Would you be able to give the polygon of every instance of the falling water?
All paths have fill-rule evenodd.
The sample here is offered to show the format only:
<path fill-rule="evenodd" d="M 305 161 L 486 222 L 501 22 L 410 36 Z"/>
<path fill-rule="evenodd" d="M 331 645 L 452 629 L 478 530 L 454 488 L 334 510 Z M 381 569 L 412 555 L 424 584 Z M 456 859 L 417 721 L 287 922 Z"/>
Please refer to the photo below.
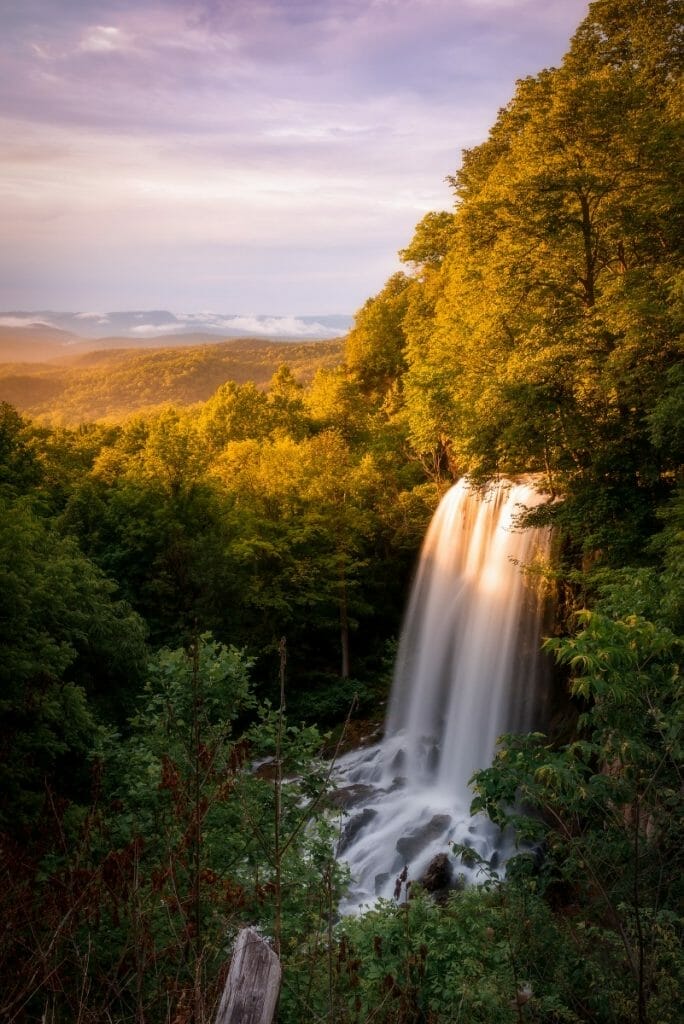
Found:
<path fill-rule="evenodd" d="M 473 772 L 490 764 L 501 733 L 527 731 L 539 721 L 541 660 L 539 654 L 543 609 L 538 588 L 522 568 L 548 555 L 549 531 L 515 528 L 521 506 L 533 507 L 543 499 L 528 483 L 504 483 L 480 496 L 461 481 L 446 494 L 435 514 L 424 543 L 400 643 L 384 741 L 376 747 L 349 755 L 341 764 L 341 777 L 349 788 L 350 812 L 343 827 L 338 856 L 348 862 L 355 882 L 348 909 L 392 893 L 396 876 L 407 864 L 410 878 L 419 878 L 436 853 L 448 852 L 453 842 L 470 846 L 487 859 L 505 854 L 503 837 L 485 818 L 469 816 L 470 793 L 467 783 Z"/>

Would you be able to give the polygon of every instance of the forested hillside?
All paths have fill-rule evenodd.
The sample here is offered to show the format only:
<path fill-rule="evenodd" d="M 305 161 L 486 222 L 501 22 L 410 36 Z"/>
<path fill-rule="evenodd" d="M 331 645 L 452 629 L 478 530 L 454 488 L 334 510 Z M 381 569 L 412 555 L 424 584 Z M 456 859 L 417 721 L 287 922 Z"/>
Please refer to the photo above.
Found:
<path fill-rule="evenodd" d="M 250 381 L 263 388 L 281 363 L 286 362 L 298 380 L 309 382 L 318 368 L 336 365 L 341 359 L 341 343 L 336 341 L 299 343 L 237 339 L 217 343 L 155 348 L 142 352 L 126 347 L 86 352 L 61 358 L 49 363 L 0 363 L 0 399 L 12 404 L 20 411 L 53 424 L 76 426 L 81 423 L 95 421 L 119 422 L 130 413 L 153 409 L 169 403 L 181 406 L 208 399 L 220 384 L 230 380 L 240 383 Z"/>
<path fill-rule="evenodd" d="M 453 178 L 454 209 L 426 215 L 401 255 L 406 267 L 360 309 L 337 366 L 330 347 L 286 350 L 268 348 L 250 380 L 227 380 L 223 350 L 108 357 L 112 395 L 106 397 L 97 357 L 58 404 L 69 426 L 40 425 L 3 403 L 0 421 L 0 625 L 2 631 L 0 785 L 3 872 L 0 1017 L 9 1021 L 211 1022 L 237 927 L 253 922 L 271 936 L 285 966 L 278 1021 L 506 1024 L 677 1024 L 681 1005 L 682 775 L 684 715 L 679 667 L 684 619 L 682 462 L 681 17 L 675 0 L 597 0 L 559 67 L 522 81 L 483 144 L 468 151 Z M 480 863 L 483 885 L 434 900 L 414 884 L 407 902 L 390 901 L 352 920 L 335 917 L 345 871 L 335 862 L 330 771 L 319 756 L 332 750 L 346 718 L 380 724 L 402 609 L 420 539 L 441 492 L 464 473 L 476 484 L 532 472 L 548 500 L 527 517 L 554 526 L 555 560 L 541 571 L 557 600 L 557 620 L 547 646 L 558 662 L 553 732 L 507 739 L 492 767 L 475 778 L 475 805 L 525 840 L 504 881 L 495 864 Z M 155 404 L 169 403 L 118 422 L 73 424 L 79 412 L 114 419 L 134 402 Z"/>

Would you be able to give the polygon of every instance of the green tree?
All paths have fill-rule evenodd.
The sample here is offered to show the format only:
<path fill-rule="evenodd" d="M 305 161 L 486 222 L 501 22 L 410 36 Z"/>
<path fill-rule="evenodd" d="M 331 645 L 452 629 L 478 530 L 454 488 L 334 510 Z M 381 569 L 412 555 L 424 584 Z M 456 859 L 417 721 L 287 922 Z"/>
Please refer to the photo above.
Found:
<path fill-rule="evenodd" d="M 340 870 L 333 864 L 330 831 L 321 820 L 331 769 L 314 758 L 322 739 L 315 729 L 293 727 L 280 712 L 262 708 L 257 723 L 246 735 L 242 726 L 254 713 L 248 657 L 203 635 L 188 650 L 162 650 L 150 661 L 148 678 L 125 740 L 111 730 L 99 738 L 96 765 L 99 785 L 81 827 L 65 845 L 37 863 L 18 857 L 2 897 L 6 926 L 0 934 L 0 961 L 6 981 L 0 1000 L 3 1019 L 50 1020 L 65 1024 L 73 1019 L 206 1022 L 214 1016 L 236 930 L 248 922 L 281 939 L 287 983 L 282 999 L 291 1020 L 301 1019 L 313 973 L 320 971 L 320 947 L 339 893 Z M 254 761 L 265 760 L 270 767 L 256 772 Z M 3 844 L 3 869 L 12 863 Z"/>
<path fill-rule="evenodd" d="M 299 440 L 308 434 L 309 424 L 305 409 L 304 394 L 304 388 L 296 379 L 288 366 L 284 363 L 278 369 L 270 381 L 267 396 L 269 411 L 270 430 Z"/>
<path fill-rule="evenodd" d="M 184 493 L 188 493 L 202 478 L 208 462 L 208 457 L 204 440 L 188 416 L 169 407 L 148 419 L 145 442 L 132 467 L 134 474 L 162 485 L 173 499 Z"/>
<path fill-rule="evenodd" d="M 0 402 L 0 495 L 7 496 L 26 493 L 34 488 L 41 479 L 41 469 L 30 443 L 28 424 L 8 402 Z"/>
<path fill-rule="evenodd" d="M 368 300 L 356 316 L 354 325 L 345 342 L 345 363 L 357 381 L 363 394 L 383 396 L 391 384 L 405 369 L 405 338 L 403 330 L 403 321 L 412 285 L 411 279 L 401 272 L 392 276 L 378 295 Z"/>
<path fill-rule="evenodd" d="M 601 1019 L 640 1022 L 674 1020 L 681 960 L 675 936 L 682 891 L 681 833 L 684 724 L 680 673 L 681 641 L 659 617 L 669 606 L 663 595 L 672 585 L 648 570 L 623 571 L 617 580 L 613 573 L 602 586 L 603 595 L 595 611 L 581 611 L 576 636 L 546 641 L 560 663 L 571 667 L 571 692 L 585 708 L 579 718 L 579 738 L 556 748 L 543 736 L 509 737 L 491 768 L 475 776 L 478 795 L 473 809 L 485 809 L 500 825 L 513 825 L 523 840 L 544 841 L 544 858 L 539 879 L 546 896 L 575 905 L 572 921 L 559 915 L 558 926 L 569 933 L 566 941 L 579 940 L 582 952 L 597 977 L 615 979 L 610 985 L 612 1005 L 605 1007 Z"/>
<path fill-rule="evenodd" d="M 233 381 L 227 381 L 203 407 L 199 422 L 201 431 L 214 451 L 218 451 L 229 441 L 251 438 L 264 438 L 270 430 L 271 422 L 268 400 L 266 394 L 250 382 L 240 385 Z"/>
<path fill-rule="evenodd" d="M 404 384 L 411 437 L 418 451 L 445 453 L 452 471 L 483 477 L 526 469 L 544 473 L 549 490 L 566 498 L 552 512 L 588 550 L 600 548 L 617 562 L 654 527 L 653 511 L 668 490 L 665 475 L 676 467 L 674 453 L 657 424 L 676 415 L 676 364 L 679 360 L 676 285 L 680 254 L 681 193 L 675 173 L 681 128 L 677 109 L 678 41 L 675 6 L 667 0 L 655 4 L 602 1 L 592 6 L 560 68 L 523 81 L 483 145 L 464 154 L 463 166 L 453 180 L 458 200 L 447 254 L 417 280 L 419 298 L 404 320 L 409 368 Z M 664 379 L 672 383 L 667 401 L 662 396 Z M 417 256 L 426 227 L 417 234 Z M 655 415 L 653 434 L 647 417 Z"/>
<path fill-rule="evenodd" d="M 369 410 L 367 400 L 361 392 L 358 383 L 343 366 L 333 369 L 319 369 L 306 393 L 305 402 L 314 428 L 319 430 L 332 429 L 340 431 L 346 439 L 357 444 L 367 435 Z"/>
<path fill-rule="evenodd" d="M 447 211 L 433 212 L 426 214 L 416 227 L 410 244 L 398 253 L 402 261 L 413 266 L 415 272 L 423 279 L 429 272 L 439 269 L 454 242 L 454 213 Z"/>
<path fill-rule="evenodd" d="M 59 536 L 23 502 L 2 505 L 0 512 L 0 615 L 3 655 L 0 665 L 0 712 L 2 717 L 1 810 L 3 827 L 13 830 L 36 818 L 48 793 L 83 801 L 88 797 L 89 775 L 86 761 L 97 733 L 99 716 L 117 717 L 141 679 L 145 664 L 144 625 L 116 595 L 116 586 L 81 553 L 73 541 Z"/>

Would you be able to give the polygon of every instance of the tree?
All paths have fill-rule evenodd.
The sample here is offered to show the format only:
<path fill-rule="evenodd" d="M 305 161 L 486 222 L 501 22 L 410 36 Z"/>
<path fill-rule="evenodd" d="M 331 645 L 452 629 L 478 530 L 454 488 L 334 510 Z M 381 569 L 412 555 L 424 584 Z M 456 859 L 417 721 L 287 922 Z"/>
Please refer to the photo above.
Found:
<path fill-rule="evenodd" d="M 378 483 L 370 456 L 358 462 L 340 431 L 328 429 L 298 443 L 288 437 L 279 437 L 269 443 L 237 442 L 227 446 L 219 466 L 222 479 L 235 500 L 241 522 L 229 551 L 229 558 L 252 575 L 243 594 L 243 603 L 252 606 L 268 631 L 262 644 L 276 645 L 280 636 L 287 635 L 296 659 L 312 658 L 315 664 L 330 668 L 329 642 L 316 644 L 317 654 L 308 645 L 299 652 L 297 638 L 308 636 L 313 628 L 326 637 L 334 629 L 339 637 L 340 663 L 339 675 L 346 679 L 350 673 L 349 635 L 355 624 L 354 612 L 365 610 L 361 584 L 366 563 L 367 540 L 372 531 L 372 494 Z"/>
<path fill-rule="evenodd" d="M 625 570 L 602 577 L 602 597 L 595 610 L 578 613 L 578 631 L 574 636 L 549 640 L 546 645 L 571 672 L 571 693 L 582 705 L 578 739 L 556 747 L 543 736 L 509 737 L 489 770 L 477 773 L 474 810 L 485 809 L 498 824 L 514 826 L 523 841 L 544 841 L 540 883 L 548 899 L 575 906 L 572 920 L 557 917 L 559 928 L 568 930 L 599 977 L 621 980 L 611 983 L 614 1019 L 639 1022 L 671 1020 L 676 996 L 676 908 L 681 899 L 681 765 L 684 752 L 684 722 L 680 674 L 681 641 L 663 621 L 671 606 L 664 598 L 675 582 L 647 570 Z"/>
<path fill-rule="evenodd" d="M 233 938 L 245 921 L 281 938 L 287 984 L 282 1003 L 290 1020 L 300 1019 L 314 975 L 324 962 L 319 951 L 343 875 L 333 862 L 330 831 L 322 819 L 331 771 L 314 757 L 322 741 L 316 729 L 295 727 L 279 712 L 261 707 L 256 725 L 246 733 L 243 726 L 256 708 L 248 676 L 249 658 L 204 636 L 197 638 L 188 650 L 162 650 L 150 661 L 147 681 L 125 739 L 112 730 L 98 736 L 94 799 L 66 844 L 41 858 L 8 857 L 8 843 L 1 848 L 7 884 L 2 896 L 5 926 L 0 933 L 0 961 L 6 983 L 0 996 L 2 1019 L 52 1019 L 183 1020 L 197 1024 L 213 1018 Z M 255 772 L 255 760 L 277 766 L 274 779 L 270 770 Z"/>
<path fill-rule="evenodd" d="M 333 369 L 322 369 L 318 370 L 306 394 L 305 400 L 314 430 L 334 429 L 342 433 L 347 440 L 356 444 L 367 435 L 369 410 L 367 400 L 361 391 L 358 383 L 344 366 Z"/>
<path fill-rule="evenodd" d="M 41 470 L 29 441 L 28 425 L 8 402 L 0 402 L 0 495 L 11 495 L 25 493 L 35 487 L 41 478 Z"/>
<path fill-rule="evenodd" d="M 173 499 L 188 493 L 202 478 L 208 462 L 208 457 L 203 438 L 189 418 L 171 407 L 149 418 L 147 426 L 147 434 L 144 445 L 138 454 L 139 473 L 142 478 L 162 484 Z"/>
<path fill-rule="evenodd" d="M 278 369 L 270 381 L 267 396 L 269 411 L 269 420 L 271 433 L 275 432 L 292 437 L 297 441 L 307 435 L 309 427 L 308 419 L 305 412 L 304 388 L 296 379 L 287 365 L 283 364 Z"/>
<path fill-rule="evenodd" d="M 73 541 L 59 536 L 22 502 L 2 505 L 0 517 L 0 615 L 3 655 L 0 665 L 0 710 L 2 720 L 0 821 L 5 829 L 15 830 L 35 821 L 48 793 L 81 801 L 87 798 L 89 783 L 87 760 L 98 732 L 100 716 L 117 717 L 139 682 L 145 665 L 144 624 L 116 594 L 116 586 L 80 552 Z"/>
<path fill-rule="evenodd" d="M 402 325 L 412 284 L 411 280 L 401 272 L 391 277 L 377 296 L 368 300 L 356 316 L 354 325 L 345 342 L 345 362 L 354 377 L 358 380 L 361 391 L 366 394 L 383 396 L 391 384 L 405 368 L 405 339 Z"/>
<path fill-rule="evenodd" d="M 662 405 L 662 381 L 672 379 L 679 359 L 675 295 L 679 255 L 680 190 L 676 178 L 679 129 L 675 103 L 678 36 L 674 6 L 670 2 L 621 4 L 606 0 L 593 5 L 560 68 L 523 81 L 484 144 L 465 154 L 462 167 L 453 180 L 458 200 L 449 249 L 437 268 L 424 269 L 419 302 L 406 319 L 408 369 L 404 383 L 411 437 L 419 451 L 443 449 L 454 472 L 481 477 L 528 470 L 544 473 L 549 491 L 566 499 L 549 513 L 591 548 L 618 562 L 654 525 L 654 509 L 668 491 L 666 476 L 674 467 L 671 451 L 648 430 L 648 417 L 657 408 L 668 418 L 676 392 Z"/>
<path fill-rule="evenodd" d="M 402 261 L 412 265 L 415 273 L 422 277 L 439 268 L 454 242 L 455 217 L 451 211 L 433 211 L 426 214 L 416 227 L 410 244 L 398 254 Z"/>
<path fill-rule="evenodd" d="M 214 451 L 218 451 L 229 441 L 251 438 L 263 438 L 268 434 L 271 424 L 267 396 L 251 382 L 240 385 L 233 381 L 227 381 L 203 407 L 200 419 L 200 429 Z"/>

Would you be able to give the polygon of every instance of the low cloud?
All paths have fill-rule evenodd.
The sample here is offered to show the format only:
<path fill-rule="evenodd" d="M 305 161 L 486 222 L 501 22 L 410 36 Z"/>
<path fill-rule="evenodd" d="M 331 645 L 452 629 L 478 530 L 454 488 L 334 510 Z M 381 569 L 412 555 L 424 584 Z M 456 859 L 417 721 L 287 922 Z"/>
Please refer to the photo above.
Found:
<path fill-rule="evenodd" d="M 148 336 L 153 336 L 187 330 L 186 324 L 172 324 L 166 323 L 160 324 L 144 323 L 131 328 L 130 332 L 134 335 L 143 337 Z"/>
<path fill-rule="evenodd" d="M 222 319 L 212 325 L 226 329 L 243 331 L 253 334 L 292 337 L 337 337 L 341 332 L 332 329 L 318 322 L 310 323 L 293 316 L 275 317 L 260 317 L 243 315 Z"/>
<path fill-rule="evenodd" d="M 203 328 L 213 331 L 227 331 L 260 336 L 298 338 L 329 338 L 341 336 L 342 332 L 317 321 L 311 322 L 295 316 L 261 316 L 248 314 L 231 316 L 210 313 L 182 314 L 176 323 L 143 323 L 130 328 L 130 334 L 139 337 L 147 337 L 193 331 Z"/>
<path fill-rule="evenodd" d="M 29 316 L 0 316 L 0 326 L 5 327 L 23 328 L 24 327 L 34 326 L 55 327 L 55 325 L 49 321 Z"/>

